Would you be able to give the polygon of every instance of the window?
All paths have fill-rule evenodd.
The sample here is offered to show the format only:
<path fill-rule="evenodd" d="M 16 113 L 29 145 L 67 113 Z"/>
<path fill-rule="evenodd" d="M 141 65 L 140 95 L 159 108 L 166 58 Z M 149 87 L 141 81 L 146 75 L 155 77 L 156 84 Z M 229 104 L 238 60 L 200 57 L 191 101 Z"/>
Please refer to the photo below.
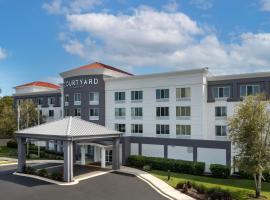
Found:
<path fill-rule="evenodd" d="M 176 88 L 176 99 L 179 100 L 189 100 L 191 96 L 191 89 L 189 88 Z"/>
<path fill-rule="evenodd" d="M 168 100 L 169 98 L 169 89 L 157 89 L 156 92 L 156 99 L 159 100 Z"/>
<path fill-rule="evenodd" d="M 226 136 L 227 134 L 227 127 L 223 125 L 217 125 L 215 128 L 215 135 L 218 136 Z"/>
<path fill-rule="evenodd" d="M 190 118 L 191 114 L 191 110 L 190 106 L 176 106 L 176 117 L 185 118 Z"/>
<path fill-rule="evenodd" d="M 218 117 L 226 117 L 227 115 L 227 107 L 215 107 L 215 116 Z"/>
<path fill-rule="evenodd" d="M 226 87 L 214 87 L 212 90 L 213 99 L 214 98 L 229 98 L 230 96 L 230 87 L 228 86 L 224 86 Z"/>
<path fill-rule="evenodd" d="M 23 101 L 23 99 L 17 99 L 17 107 L 19 104 L 20 106 Z"/>
<path fill-rule="evenodd" d="M 54 105 L 55 103 L 55 97 L 48 97 L 48 104 L 50 105 Z"/>
<path fill-rule="evenodd" d="M 99 103 L 99 93 L 97 92 L 90 92 L 89 95 L 89 104 L 92 105 L 98 105 Z"/>
<path fill-rule="evenodd" d="M 156 107 L 156 116 L 159 117 L 168 117 L 169 115 L 169 107 Z"/>
<path fill-rule="evenodd" d="M 189 136 L 191 135 L 191 125 L 176 125 L 176 135 Z"/>
<path fill-rule="evenodd" d="M 67 106 L 69 105 L 69 94 L 65 94 L 64 105 Z"/>
<path fill-rule="evenodd" d="M 125 101 L 125 92 L 115 92 L 115 101 Z"/>
<path fill-rule="evenodd" d="M 131 110 L 131 114 L 132 118 L 141 118 L 143 115 L 143 108 L 141 107 L 132 107 Z"/>
<path fill-rule="evenodd" d="M 143 125 L 141 124 L 131 124 L 131 133 L 143 133 Z"/>
<path fill-rule="evenodd" d="M 109 163 L 112 162 L 112 150 L 106 150 L 106 152 L 105 156 L 106 160 L 105 161 Z"/>
<path fill-rule="evenodd" d="M 125 108 L 115 108 L 115 117 L 125 117 Z"/>
<path fill-rule="evenodd" d="M 40 105 L 44 104 L 43 103 L 43 98 L 38 98 L 37 100 L 37 104 Z"/>
<path fill-rule="evenodd" d="M 79 108 L 75 108 L 74 111 L 74 116 L 81 116 L 81 109 Z"/>
<path fill-rule="evenodd" d="M 99 108 L 90 108 L 89 111 L 89 119 L 92 120 L 99 120 Z"/>
<path fill-rule="evenodd" d="M 49 110 L 49 117 L 54 117 L 54 110 Z"/>
<path fill-rule="evenodd" d="M 69 109 L 65 109 L 64 113 L 65 111 L 64 115 L 66 116 L 70 116 L 70 114 Z"/>
<path fill-rule="evenodd" d="M 170 133 L 169 129 L 169 125 L 159 124 L 157 124 L 156 127 L 156 134 L 160 135 L 165 134 L 166 134 L 166 135 Z"/>
<path fill-rule="evenodd" d="M 240 88 L 240 97 L 248 96 L 251 95 L 255 95 L 259 93 L 260 93 L 260 85 L 256 84 L 258 85 L 241 85 Z"/>
<path fill-rule="evenodd" d="M 74 93 L 74 105 L 81 105 L 81 93 Z"/>
<path fill-rule="evenodd" d="M 115 124 L 115 130 L 121 132 L 125 132 L 125 124 Z"/>
<path fill-rule="evenodd" d="M 131 100 L 134 101 L 142 100 L 143 98 L 143 91 L 131 91 Z"/>

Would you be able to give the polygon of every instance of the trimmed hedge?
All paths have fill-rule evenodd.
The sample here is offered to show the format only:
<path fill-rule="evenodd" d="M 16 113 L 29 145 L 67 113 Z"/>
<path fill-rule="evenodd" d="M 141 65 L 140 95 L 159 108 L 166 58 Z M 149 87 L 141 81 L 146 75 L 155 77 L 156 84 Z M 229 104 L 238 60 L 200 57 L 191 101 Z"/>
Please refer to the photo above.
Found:
<path fill-rule="evenodd" d="M 230 168 L 224 165 L 218 164 L 211 164 L 210 166 L 210 170 L 212 174 L 213 177 L 220 178 L 228 178 L 230 175 Z"/>
<path fill-rule="evenodd" d="M 205 163 L 201 162 L 186 161 L 180 160 L 162 158 L 152 157 L 139 156 L 135 155 L 132 155 L 128 157 L 128 165 L 134 167 L 138 168 L 142 168 L 146 165 L 152 166 L 151 167 L 151 169 L 158 170 L 166 171 L 169 170 L 173 172 L 190 174 L 199 175 L 203 175 L 203 174 L 205 170 Z"/>

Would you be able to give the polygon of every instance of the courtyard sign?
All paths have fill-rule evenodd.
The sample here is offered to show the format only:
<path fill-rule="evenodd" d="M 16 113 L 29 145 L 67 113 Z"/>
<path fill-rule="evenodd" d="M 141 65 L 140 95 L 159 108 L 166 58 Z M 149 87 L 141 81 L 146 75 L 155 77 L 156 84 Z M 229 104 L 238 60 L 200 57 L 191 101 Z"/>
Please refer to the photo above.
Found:
<path fill-rule="evenodd" d="M 90 78 L 86 79 L 79 79 L 69 80 L 65 81 L 64 86 L 65 87 L 82 87 L 86 85 L 97 85 L 98 83 L 98 79 L 96 78 Z"/>

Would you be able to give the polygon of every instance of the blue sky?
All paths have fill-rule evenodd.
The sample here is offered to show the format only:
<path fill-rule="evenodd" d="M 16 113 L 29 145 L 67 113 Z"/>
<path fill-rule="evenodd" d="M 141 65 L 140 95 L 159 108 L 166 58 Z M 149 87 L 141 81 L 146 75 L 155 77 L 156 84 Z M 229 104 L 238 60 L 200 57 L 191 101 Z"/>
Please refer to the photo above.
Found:
<path fill-rule="evenodd" d="M 18 0 L 0 0 L 0 86 L 3 95 L 10 95 L 13 91 L 12 87 L 28 82 L 39 80 L 55 82 L 60 82 L 58 74 L 63 71 L 82 65 L 96 61 L 119 67 L 138 74 L 205 67 L 209 67 L 212 73 L 217 74 L 239 73 L 261 71 L 270 71 L 270 0 L 149 0 L 145 1 L 137 0 L 46 0 L 39 1 L 35 0 L 22 1 Z"/>

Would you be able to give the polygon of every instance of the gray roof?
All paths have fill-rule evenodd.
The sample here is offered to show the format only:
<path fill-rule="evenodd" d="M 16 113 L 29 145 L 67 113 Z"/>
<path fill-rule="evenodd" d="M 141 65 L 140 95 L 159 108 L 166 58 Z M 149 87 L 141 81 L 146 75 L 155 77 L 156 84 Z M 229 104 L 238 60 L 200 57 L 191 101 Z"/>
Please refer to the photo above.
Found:
<path fill-rule="evenodd" d="M 111 130 L 103 126 L 75 117 L 67 117 L 62 119 L 46 123 L 36 126 L 21 130 L 16 132 L 16 135 L 19 136 L 27 135 L 28 136 L 43 136 L 47 138 L 54 136 L 59 137 L 67 137 L 65 138 L 74 137 L 88 137 L 109 136 L 119 136 L 123 133 L 113 130 Z"/>

